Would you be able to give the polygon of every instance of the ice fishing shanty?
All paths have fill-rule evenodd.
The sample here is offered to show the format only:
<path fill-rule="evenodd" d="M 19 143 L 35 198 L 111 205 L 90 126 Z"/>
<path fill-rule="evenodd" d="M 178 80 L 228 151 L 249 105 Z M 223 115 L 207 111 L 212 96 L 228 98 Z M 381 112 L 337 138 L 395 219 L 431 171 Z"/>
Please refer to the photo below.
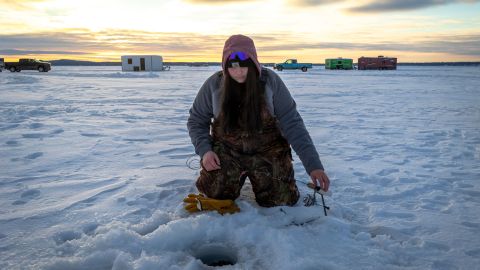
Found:
<path fill-rule="evenodd" d="M 163 65 L 163 60 L 162 56 L 154 55 L 126 55 L 121 57 L 122 71 L 161 71 L 169 69 L 169 67 Z"/>
<path fill-rule="evenodd" d="M 396 70 L 397 66 L 397 58 L 386 57 L 382 56 L 374 57 L 365 57 L 361 56 L 363 57 L 358 58 L 358 69 L 361 70 Z"/>
<path fill-rule="evenodd" d="M 328 69 L 336 69 L 349 70 L 353 69 L 353 59 L 338 57 L 340 58 L 331 58 L 325 59 L 325 68 Z"/>

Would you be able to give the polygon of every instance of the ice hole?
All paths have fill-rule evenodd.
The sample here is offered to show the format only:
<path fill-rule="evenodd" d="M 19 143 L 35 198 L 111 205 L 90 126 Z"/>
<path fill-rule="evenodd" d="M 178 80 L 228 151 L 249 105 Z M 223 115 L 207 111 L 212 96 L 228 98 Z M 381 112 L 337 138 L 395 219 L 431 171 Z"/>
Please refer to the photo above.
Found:
<path fill-rule="evenodd" d="M 236 252 L 232 249 L 224 245 L 218 244 L 209 244 L 207 245 L 201 246 L 198 250 L 194 252 L 194 257 L 202 261 L 202 263 L 208 266 L 215 266 L 213 267 L 219 266 L 234 265 L 237 263 Z"/>

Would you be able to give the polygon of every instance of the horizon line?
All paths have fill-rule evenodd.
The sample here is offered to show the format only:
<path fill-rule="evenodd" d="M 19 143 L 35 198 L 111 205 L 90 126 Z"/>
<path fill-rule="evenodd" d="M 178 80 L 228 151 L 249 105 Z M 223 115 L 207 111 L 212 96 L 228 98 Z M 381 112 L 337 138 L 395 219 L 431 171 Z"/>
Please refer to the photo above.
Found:
<path fill-rule="evenodd" d="M 479 63 L 480 65 L 480 60 L 476 60 L 472 61 L 437 61 L 417 62 L 413 62 L 407 61 L 405 62 L 397 61 L 397 64 L 404 63 L 402 64 L 409 63 L 415 64 L 436 63 Z M 31 58 L 33 59 L 37 59 L 43 61 L 49 62 L 58 61 L 70 61 L 81 62 L 102 63 L 117 63 L 121 64 L 121 61 L 102 61 L 86 60 L 64 59 L 47 60 L 43 60 L 36 58 Z M 221 64 L 221 62 L 217 61 L 163 61 L 163 63 L 202 63 Z M 264 62 L 260 64 L 267 64 L 282 63 L 284 62 Z M 324 63 L 313 63 L 312 61 L 312 64 L 326 64 Z"/>

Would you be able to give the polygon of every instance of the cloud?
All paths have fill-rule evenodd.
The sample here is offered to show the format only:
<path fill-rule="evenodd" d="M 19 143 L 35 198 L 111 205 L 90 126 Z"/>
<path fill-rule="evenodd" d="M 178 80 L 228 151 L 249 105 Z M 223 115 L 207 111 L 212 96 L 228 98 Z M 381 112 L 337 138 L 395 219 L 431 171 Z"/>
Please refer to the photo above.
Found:
<path fill-rule="evenodd" d="M 220 59 L 224 42 L 228 36 L 212 35 L 210 36 L 192 33 L 175 33 L 153 32 L 121 30 L 108 30 L 97 32 L 91 32 L 86 29 L 65 29 L 60 32 L 42 32 L 31 34 L 8 34 L 0 35 L 0 54 L 9 55 L 37 54 L 40 55 L 64 55 L 65 57 L 82 55 L 100 59 L 115 58 L 122 54 L 133 53 L 141 53 L 182 56 L 186 53 L 197 57 L 203 55 L 210 57 L 218 54 L 218 58 Z"/>
<path fill-rule="evenodd" d="M 61 32 L 44 32 L 33 34 L 0 35 L 0 55 L 20 56 L 25 55 L 30 55 L 34 58 L 51 59 L 55 57 L 90 60 L 95 59 L 103 61 L 117 61 L 120 55 L 131 54 L 158 54 L 164 56 L 165 60 L 188 61 L 203 59 L 200 61 L 220 61 L 223 45 L 228 36 L 222 35 L 206 35 L 191 33 L 172 33 L 119 30 L 109 30 L 98 32 L 91 32 L 85 29 L 66 29 Z M 401 52 L 410 53 L 434 53 L 448 55 L 466 56 L 478 60 L 480 56 L 480 34 L 460 35 L 449 35 L 424 37 L 420 40 L 407 39 L 403 42 L 390 42 L 386 40 L 374 43 L 366 42 L 310 42 L 296 34 L 280 32 L 266 34 L 249 35 L 254 39 L 259 55 L 275 55 L 279 57 L 284 57 L 287 51 L 288 55 L 307 50 L 313 53 L 324 51 L 338 51 L 335 53 L 369 52 L 373 55 L 386 54 L 391 56 L 395 53 Z"/>
<path fill-rule="evenodd" d="M 390 12 L 412 10 L 454 3 L 473 3 L 480 2 L 480 0 L 400 0 L 378 0 L 376 1 L 372 1 L 363 5 L 347 9 L 347 10 L 351 12 L 362 13 L 369 13 Z"/>
<path fill-rule="evenodd" d="M 279 43 L 272 45 L 258 46 L 263 51 L 290 51 L 313 50 L 327 50 L 350 51 L 372 51 L 373 53 L 380 52 L 395 52 L 436 53 L 442 53 L 446 54 L 471 56 L 476 58 L 480 57 L 480 34 L 475 35 L 437 36 L 414 42 L 403 42 L 405 43 L 383 41 L 375 43 L 347 42 L 324 42 L 300 43 Z"/>
<path fill-rule="evenodd" d="M 228 4 L 235 3 L 250 2 L 259 1 L 257 0 L 185 0 L 183 1 L 195 4 Z"/>
<path fill-rule="evenodd" d="M 318 6 L 328 4 L 337 3 L 345 1 L 346 0 L 288 0 L 287 3 L 293 6 L 306 7 Z"/>
<path fill-rule="evenodd" d="M 81 55 L 88 54 L 85 52 L 63 51 L 57 51 L 27 50 L 7 49 L 0 49 L 0 55 L 63 55 L 61 54 L 66 55 L 64 54 L 71 55 Z"/>
<path fill-rule="evenodd" d="M 31 4 L 43 2 L 48 1 L 46 0 L 24 0 L 20 1 L 16 0 L 0 0 L 0 7 L 3 7 L 16 10 L 27 10 L 31 8 Z"/>
<path fill-rule="evenodd" d="M 58 50 L 59 47 L 61 51 L 67 51 L 71 48 L 80 48 L 87 49 L 92 46 L 91 42 L 82 43 L 82 39 L 84 41 L 92 40 L 93 36 L 89 33 L 85 31 L 74 33 L 52 32 L 42 32 L 31 34 L 10 34 L 0 35 L 0 49 L 5 50 L 32 50 L 51 51 Z M 85 45 L 90 43 L 90 46 Z M 95 46 L 101 45 L 102 44 L 97 44 Z"/>

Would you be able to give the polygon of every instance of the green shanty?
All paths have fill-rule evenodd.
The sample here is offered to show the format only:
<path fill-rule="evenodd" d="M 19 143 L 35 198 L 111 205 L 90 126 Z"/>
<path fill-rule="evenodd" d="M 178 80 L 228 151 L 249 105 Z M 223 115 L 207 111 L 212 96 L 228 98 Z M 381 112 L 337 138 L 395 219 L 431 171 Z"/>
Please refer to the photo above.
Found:
<path fill-rule="evenodd" d="M 336 58 L 326 59 L 325 62 L 325 68 L 328 69 L 339 69 L 348 70 L 353 69 L 353 60 L 348 58 L 343 58 L 339 57 L 341 58 Z"/>

